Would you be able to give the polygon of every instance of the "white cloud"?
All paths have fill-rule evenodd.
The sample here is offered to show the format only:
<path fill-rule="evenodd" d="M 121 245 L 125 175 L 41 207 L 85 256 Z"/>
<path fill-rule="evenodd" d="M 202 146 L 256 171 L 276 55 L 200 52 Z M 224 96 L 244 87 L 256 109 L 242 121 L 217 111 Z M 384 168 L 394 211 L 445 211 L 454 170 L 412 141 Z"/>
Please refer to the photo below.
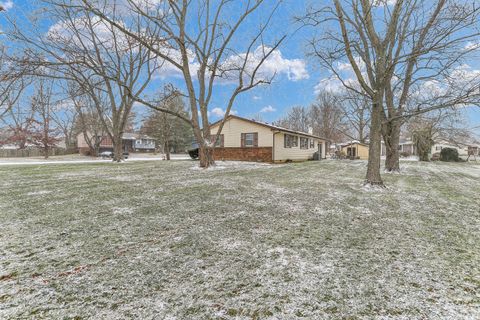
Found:
<path fill-rule="evenodd" d="M 5 11 L 10 9 L 14 7 L 13 1 L 9 0 L 5 1 L 0 1 L 0 7 L 2 7 Z"/>
<path fill-rule="evenodd" d="M 354 71 L 352 66 L 350 62 L 348 61 L 346 62 L 338 62 L 337 65 L 337 70 L 345 72 L 349 72 L 353 73 Z M 354 57 L 354 60 L 357 65 L 362 73 L 365 73 L 366 69 L 366 65 L 362 58 L 358 56 Z"/>
<path fill-rule="evenodd" d="M 218 107 L 217 107 L 213 109 L 212 108 L 211 112 L 214 116 L 221 117 L 225 115 L 225 110 L 222 109 Z"/>
<path fill-rule="evenodd" d="M 272 107 L 270 104 L 269 106 L 267 106 L 261 109 L 260 112 L 262 113 L 266 113 L 273 112 L 277 111 L 276 108 Z"/>
<path fill-rule="evenodd" d="M 94 48 L 94 40 L 102 45 L 102 50 L 115 50 L 115 46 L 120 50 L 127 50 L 132 46 L 125 35 L 98 17 L 89 18 L 84 16 L 76 18 L 71 21 L 64 21 L 58 22 L 50 27 L 46 35 L 49 40 L 63 43 L 67 45 L 71 43 L 81 47 L 85 46 L 85 49 Z"/>
<path fill-rule="evenodd" d="M 224 116 L 226 111 L 223 109 L 219 107 L 215 107 L 210 111 L 208 111 L 208 116 L 213 116 L 219 118 Z M 232 115 L 238 114 L 236 110 L 231 110 L 230 113 Z"/>
<path fill-rule="evenodd" d="M 468 51 L 472 51 L 480 49 L 480 42 L 474 42 L 468 41 L 470 42 L 467 42 L 464 48 L 464 50 Z"/>
<path fill-rule="evenodd" d="M 397 0 L 375 0 L 374 2 L 374 6 L 386 6 L 384 5 L 390 6 L 395 5 L 395 4 Z"/>
<path fill-rule="evenodd" d="M 256 95 L 251 98 L 254 100 L 260 100 L 263 98 L 259 96 L 257 96 Z"/>
<path fill-rule="evenodd" d="M 290 59 L 284 58 L 280 50 L 274 50 L 264 62 L 257 72 L 256 77 L 257 80 L 267 80 L 276 75 L 286 75 L 289 81 L 298 81 L 308 79 L 309 75 L 307 70 L 305 61 L 302 59 Z M 246 71 L 247 75 L 252 75 L 256 67 L 271 49 L 271 48 L 264 46 L 259 46 L 247 57 L 247 53 L 242 53 L 237 55 L 233 55 L 227 58 L 222 65 L 221 68 L 226 71 L 226 78 L 231 80 L 238 78 L 238 69 L 244 62 L 247 59 Z"/>
<path fill-rule="evenodd" d="M 160 5 L 165 1 L 163 0 L 131 0 L 131 2 L 139 7 L 140 9 L 145 10 L 151 10 L 158 9 Z"/>
<path fill-rule="evenodd" d="M 315 95 L 317 95 L 322 92 L 324 91 L 334 93 L 339 93 L 345 90 L 346 89 L 344 85 L 339 79 L 333 78 L 323 78 L 325 79 L 321 79 L 317 85 L 315 85 L 314 90 Z M 350 85 L 348 86 L 356 87 L 358 86 L 358 82 L 356 79 L 352 78 L 348 78 L 344 80 L 345 84 Z"/>
<path fill-rule="evenodd" d="M 268 58 L 263 63 L 256 74 L 256 80 L 269 80 L 275 76 L 286 76 L 288 80 L 295 82 L 309 78 L 309 74 L 306 67 L 306 62 L 302 59 L 290 59 L 284 58 L 279 50 L 274 50 Z M 237 81 L 239 74 L 239 69 L 247 58 L 246 52 L 241 54 L 228 56 L 219 67 L 219 71 L 222 71 L 222 76 L 217 78 L 217 83 L 227 84 Z M 249 55 L 245 70 L 245 82 L 252 75 L 256 67 L 261 61 L 269 48 L 260 46 Z M 158 75 L 162 79 L 170 77 L 178 77 L 182 76 L 181 71 L 170 63 L 165 62 Z M 188 53 L 190 65 L 190 71 L 192 75 L 196 76 L 199 66 L 194 53 L 190 50 Z M 181 62 L 181 57 L 179 51 L 175 49 L 164 49 L 167 55 L 177 62 Z"/>

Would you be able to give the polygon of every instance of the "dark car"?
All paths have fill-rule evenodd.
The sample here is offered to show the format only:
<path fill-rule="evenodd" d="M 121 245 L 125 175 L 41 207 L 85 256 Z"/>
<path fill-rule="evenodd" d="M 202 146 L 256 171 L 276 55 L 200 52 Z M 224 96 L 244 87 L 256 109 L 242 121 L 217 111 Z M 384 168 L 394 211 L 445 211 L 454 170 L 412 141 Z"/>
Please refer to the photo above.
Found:
<path fill-rule="evenodd" d="M 199 147 L 198 143 L 192 143 L 192 148 L 188 150 L 188 153 L 190 157 L 194 160 L 198 159 L 199 155 Z"/>

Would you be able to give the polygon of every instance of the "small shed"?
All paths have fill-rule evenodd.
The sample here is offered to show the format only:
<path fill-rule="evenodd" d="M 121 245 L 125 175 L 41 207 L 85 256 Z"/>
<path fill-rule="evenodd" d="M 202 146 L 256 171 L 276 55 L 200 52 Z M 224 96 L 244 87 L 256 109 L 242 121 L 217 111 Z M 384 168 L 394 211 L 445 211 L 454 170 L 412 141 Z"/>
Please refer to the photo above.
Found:
<path fill-rule="evenodd" d="M 348 159 L 353 159 L 368 160 L 369 156 L 369 145 L 358 142 L 350 142 L 352 143 L 343 144 L 341 147 L 341 151 L 345 154 Z"/>

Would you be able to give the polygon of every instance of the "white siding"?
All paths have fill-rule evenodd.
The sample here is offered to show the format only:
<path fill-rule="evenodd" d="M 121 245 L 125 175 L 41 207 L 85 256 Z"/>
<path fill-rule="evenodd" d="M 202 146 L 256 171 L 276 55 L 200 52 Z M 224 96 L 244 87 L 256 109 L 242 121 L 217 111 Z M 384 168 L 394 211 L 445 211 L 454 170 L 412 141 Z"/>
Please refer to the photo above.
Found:
<path fill-rule="evenodd" d="M 314 139 L 314 148 L 310 148 L 310 142 L 308 149 L 300 149 L 300 136 L 298 136 L 299 142 L 297 147 L 285 148 L 284 145 L 284 137 L 285 133 L 280 132 L 275 134 L 274 160 L 275 162 L 288 160 L 297 161 L 312 159 L 315 152 L 318 151 L 318 144 L 321 143 L 322 145 L 322 158 L 325 158 L 326 152 L 326 145 L 325 141 L 318 139 Z M 310 140 L 313 138 L 309 138 L 309 142 Z"/>
<path fill-rule="evenodd" d="M 273 147 L 273 133 L 271 129 L 260 125 L 239 119 L 231 118 L 225 124 L 221 132 L 224 136 L 224 147 L 241 147 L 241 133 L 251 133 L 258 132 L 258 147 Z M 211 134 L 216 134 L 219 126 L 211 127 Z"/>
<path fill-rule="evenodd" d="M 459 156 L 468 156 L 468 147 L 462 148 L 459 147 L 448 143 L 446 142 L 438 142 L 440 143 L 435 143 L 435 144 L 431 149 L 431 154 L 438 153 L 440 153 L 443 148 L 450 148 L 457 149 Z"/>

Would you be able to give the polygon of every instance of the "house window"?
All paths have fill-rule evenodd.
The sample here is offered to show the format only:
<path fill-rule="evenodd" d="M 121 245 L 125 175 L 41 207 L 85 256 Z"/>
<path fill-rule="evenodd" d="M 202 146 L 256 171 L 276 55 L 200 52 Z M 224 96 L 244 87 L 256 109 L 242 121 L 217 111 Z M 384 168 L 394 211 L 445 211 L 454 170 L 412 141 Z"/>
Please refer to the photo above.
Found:
<path fill-rule="evenodd" d="M 436 151 L 441 151 L 442 150 L 442 146 L 436 146 L 436 150 L 435 148 Z"/>
<path fill-rule="evenodd" d="M 242 133 L 241 136 L 241 146 L 244 147 L 257 147 L 258 145 L 258 133 Z"/>
<path fill-rule="evenodd" d="M 300 137 L 300 148 L 303 149 L 308 149 L 308 138 Z"/>
<path fill-rule="evenodd" d="M 287 148 L 298 147 L 298 136 L 296 136 L 285 134 L 284 137 L 284 147 Z"/>
<path fill-rule="evenodd" d="M 311 149 L 315 148 L 315 143 L 313 139 L 310 139 L 310 148 L 313 148 Z"/>

